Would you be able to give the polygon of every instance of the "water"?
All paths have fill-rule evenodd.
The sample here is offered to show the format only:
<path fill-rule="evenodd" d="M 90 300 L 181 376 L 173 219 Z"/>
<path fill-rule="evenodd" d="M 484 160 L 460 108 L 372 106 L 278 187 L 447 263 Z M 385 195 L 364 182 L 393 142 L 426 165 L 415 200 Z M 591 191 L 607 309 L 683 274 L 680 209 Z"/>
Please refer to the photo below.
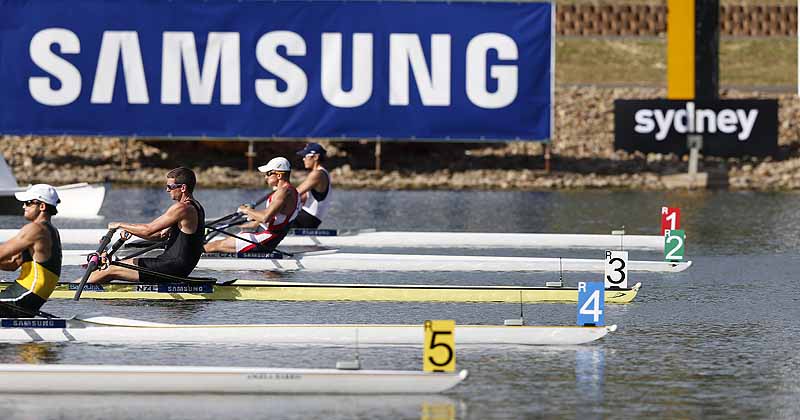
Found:
<path fill-rule="evenodd" d="M 457 348 L 457 367 L 471 370 L 468 380 L 444 395 L 404 397 L 378 396 L 113 396 L 113 403 L 95 396 L 17 396 L 0 398 L 0 410 L 5 418 L 138 418 L 148 414 L 166 418 L 415 419 L 485 419 L 547 417 L 739 417 L 800 418 L 800 358 L 795 350 L 800 337 L 800 297 L 795 273 L 799 272 L 800 194 L 731 192 L 525 192 L 339 191 L 326 226 L 405 230 L 602 233 L 624 226 L 628 234 L 657 234 L 660 206 L 681 207 L 683 228 L 687 231 L 687 254 L 695 265 L 686 272 L 674 274 L 631 274 L 631 280 L 645 283 L 634 304 L 607 306 L 606 324 L 617 323 L 621 329 L 592 345 L 569 347 Z M 487 304 L 279 302 L 177 302 L 53 301 L 43 309 L 59 314 L 92 313 L 178 323 L 297 322 L 385 322 L 420 323 L 426 319 L 454 319 L 459 323 L 490 324 L 518 316 L 519 305 Z M 192 345 L 126 345 L 40 344 L 32 345 L 0 345 L 1 363 L 171 364 L 326 368 L 353 356 L 353 348 Z M 540 285 L 558 276 L 552 273 L 424 273 L 336 272 L 283 274 L 279 278 L 294 281 Z M 114 220 L 148 221 L 169 204 L 165 193 L 152 189 L 113 189 L 102 212 Z M 363 348 L 360 353 L 364 368 L 419 369 L 422 363 L 418 348 Z M 234 203 L 254 201 L 259 190 L 206 190 L 197 194 L 211 216 L 231 212 Z M 577 311 L 573 305 L 525 305 L 526 321 L 531 324 L 572 325 Z M 602 257 L 597 251 L 555 250 L 426 250 L 409 248 L 401 252 Z M 58 227 L 102 227 L 108 221 L 58 221 Z M 662 259 L 658 252 L 631 251 L 630 259 Z M 566 273 L 567 283 L 599 279 L 579 273 Z M 21 217 L 1 217 L 0 227 L 18 227 Z M 65 277 L 79 277 L 80 271 L 67 267 Z"/>

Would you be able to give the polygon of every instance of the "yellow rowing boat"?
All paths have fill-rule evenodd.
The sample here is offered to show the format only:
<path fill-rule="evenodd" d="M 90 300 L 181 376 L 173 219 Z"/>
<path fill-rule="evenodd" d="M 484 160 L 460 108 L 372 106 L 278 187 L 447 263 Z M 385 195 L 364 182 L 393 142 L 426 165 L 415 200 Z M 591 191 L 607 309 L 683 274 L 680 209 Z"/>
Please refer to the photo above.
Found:
<path fill-rule="evenodd" d="M 81 299 L 191 300 L 243 300 L 266 301 L 383 301 L 406 302 L 464 302 L 487 303 L 577 303 L 577 288 L 569 287 L 483 286 L 419 285 L 375 284 L 332 284 L 250 280 L 237 280 L 223 284 L 193 282 L 189 283 L 145 284 L 114 283 L 102 285 L 89 285 L 82 291 Z M 610 289 L 605 291 L 605 302 L 610 303 L 629 303 L 634 299 L 642 285 L 638 283 L 630 289 Z M 50 297 L 60 299 L 73 298 L 77 284 L 60 284 Z M 0 290 L 4 289 L 9 283 L 0 284 Z"/>

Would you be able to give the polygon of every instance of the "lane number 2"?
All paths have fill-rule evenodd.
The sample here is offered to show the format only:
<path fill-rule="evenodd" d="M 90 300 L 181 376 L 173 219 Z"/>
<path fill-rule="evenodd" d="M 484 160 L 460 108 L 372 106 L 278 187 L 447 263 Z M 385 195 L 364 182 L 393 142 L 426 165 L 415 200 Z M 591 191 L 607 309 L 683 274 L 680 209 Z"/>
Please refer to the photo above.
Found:
<path fill-rule="evenodd" d="M 666 261 L 681 261 L 684 259 L 685 247 L 685 230 L 666 230 L 664 237 L 664 257 Z"/>

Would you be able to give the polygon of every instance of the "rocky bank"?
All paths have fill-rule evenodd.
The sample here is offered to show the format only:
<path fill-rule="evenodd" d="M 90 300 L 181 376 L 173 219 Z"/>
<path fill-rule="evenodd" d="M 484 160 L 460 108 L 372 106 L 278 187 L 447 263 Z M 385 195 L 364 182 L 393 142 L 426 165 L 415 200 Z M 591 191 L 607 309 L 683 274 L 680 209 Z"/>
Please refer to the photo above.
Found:
<path fill-rule="evenodd" d="M 375 144 L 371 142 L 324 142 L 330 153 L 328 165 L 332 170 L 336 185 L 341 188 L 389 189 L 516 189 L 521 190 L 607 188 L 654 190 L 666 189 L 662 177 L 687 171 L 687 158 L 673 155 L 629 153 L 613 149 L 613 99 L 640 99 L 665 97 L 665 90 L 657 88 L 606 88 L 579 86 L 556 86 L 555 135 L 551 145 L 550 172 L 545 170 L 544 147 L 538 143 L 458 144 L 383 142 L 381 146 L 380 171 L 376 171 Z M 172 142 L 112 138 L 3 136 L 0 149 L 21 184 L 44 182 L 55 184 L 110 181 L 116 184 L 163 185 L 166 170 L 182 165 L 196 169 L 202 187 L 254 187 L 263 185 L 262 177 L 248 170 L 245 142 Z M 700 168 L 725 180 L 729 189 L 766 190 L 800 189 L 800 103 L 795 94 L 723 90 L 722 98 L 777 98 L 780 103 L 779 152 L 775 157 L 727 159 L 704 157 Z M 298 142 L 256 142 L 256 166 L 277 155 L 290 156 L 303 145 Z M 300 159 L 292 159 L 293 164 L 300 164 Z"/>

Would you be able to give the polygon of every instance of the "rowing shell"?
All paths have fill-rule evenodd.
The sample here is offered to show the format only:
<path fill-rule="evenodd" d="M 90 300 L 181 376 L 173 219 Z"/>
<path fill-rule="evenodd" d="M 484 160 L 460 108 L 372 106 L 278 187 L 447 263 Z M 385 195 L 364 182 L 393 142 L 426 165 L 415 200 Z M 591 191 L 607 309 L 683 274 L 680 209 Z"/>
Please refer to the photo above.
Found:
<path fill-rule="evenodd" d="M 457 256 L 443 255 L 383 254 L 349 253 L 327 253 L 329 254 L 301 255 L 291 258 L 253 258 L 249 257 L 211 258 L 201 258 L 196 268 L 201 269 L 227 271 L 334 271 L 476 271 L 499 272 L 524 271 L 566 271 L 603 273 L 606 261 L 602 259 L 587 259 L 540 257 Z M 628 271 L 655 272 L 679 272 L 691 267 L 691 261 L 674 263 L 675 262 L 630 260 L 628 264 Z M 86 256 L 91 250 L 66 250 L 63 256 L 63 265 L 86 265 Z"/>
<path fill-rule="evenodd" d="M 381 370 L 298 369 L 282 368 L 174 366 L 150 366 L 29 364 L 0 364 L 0 375 L 4 380 L 0 392 L 7 393 L 49 392 L 58 393 L 247 393 L 274 394 L 426 394 L 446 391 L 466 379 L 468 373 L 465 369 L 457 373 L 431 373 L 415 371 Z"/>
<path fill-rule="evenodd" d="M 81 295 L 81 299 L 194 300 L 243 300 L 266 301 L 381 301 L 404 302 L 462 302 L 485 303 L 575 303 L 578 299 L 577 288 L 559 287 L 487 286 L 345 284 L 298 283 L 290 282 L 250 280 L 238 280 L 227 284 L 199 283 L 148 284 L 113 283 L 102 285 L 86 285 Z M 641 282 L 628 289 L 610 289 L 605 291 L 605 303 L 629 303 L 635 298 L 641 287 Z M 58 285 L 49 298 L 70 299 L 74 297 L 77 283 Z M 5 289 L 9 283 L 0 283 L 0 290 Z"/>
<path fill-rule="evenodd" d="M 239 325 L 197 325 L 156 323 L 122 318 L 104 317 L 91 317 L 80 319 L 3 319 L 0 323 L 0 343 L 35 342 L 136 343 L 203 343 L 289 345 L 339 345 L 343 346 L 385 345 L 421 346 L 424 336 L 423 325 L 361 324 L 261 324 Z M 577 345 L 597 340 L 616 330 L 616 325 L 599 327 L 563 326 L 522 326 L 458 325 L 455 334 L 456 345 Z"/>
<path fill-rule="evenodd" d="M 615 249 L 642 250 L 664 250 L 664 237 L 656 235 L 621 235 L 530 233 L 483 233 L 461 232 L 394 232 L 363 230 L 299 229 L 291 232 L 281 243 L 285 246 L 304 246 L 313 245 L 329 247 L 368 247 L 372 249 L 387 248 L 559 248 Z M 106 231 L 101 229 L 59 229 L 62 244 L 96 245 Z M 14 229 L 0 229 L 0 242 L 8 240 L 18 232 Z"/>

